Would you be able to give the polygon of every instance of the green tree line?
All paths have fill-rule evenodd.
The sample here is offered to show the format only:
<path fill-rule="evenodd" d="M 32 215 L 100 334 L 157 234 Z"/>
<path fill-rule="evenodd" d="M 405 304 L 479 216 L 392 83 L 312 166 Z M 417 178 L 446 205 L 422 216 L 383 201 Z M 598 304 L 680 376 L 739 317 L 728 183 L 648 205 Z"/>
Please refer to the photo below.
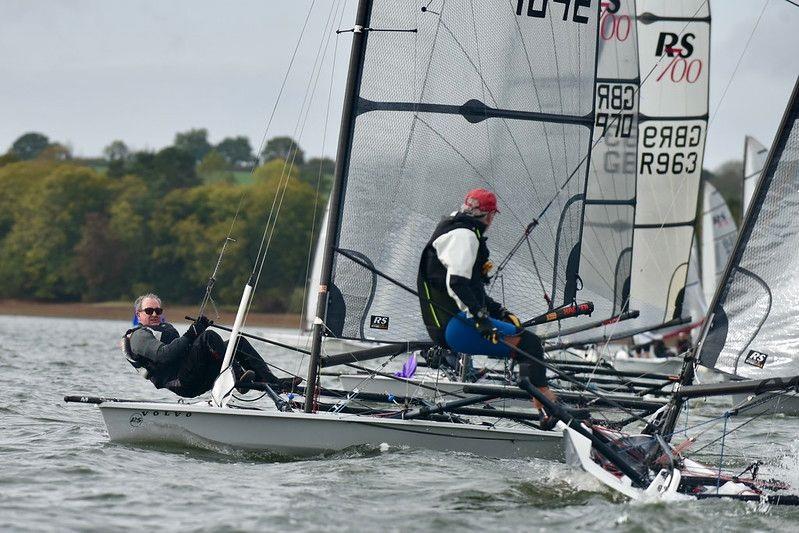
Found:
<path fill-rule="evenodd" d="M 214 146 L 207 142 L 207 130 L 193 130 L 176 135 L 174 144 L 155 152 L 130 150 L 119 140 L 109 144 L 102 159 L 74 159 L 69 149 L 36 132 L 22 135 L 0 161 L 0 297 L 52 301 L 88 301 L 129 300 L 142 292 L 155 291 L 171 303 L 199 303 L 240 203 L 241 207 L 231 236 L 237 241 L 229 245 L 215 284 L 214 299 L 221 305 L 236 304 L 255 260 L 270 207 L 279 191 L 284 200 L 254 304 L 254 310 L 279 312 L 299 310 L 307 274 L 309 249 L 313 249 L 332 176 L 333 161 L 322 158 L 307 159 L 294 140 L 282 136 L 270 140 L 257 158 L 245 137 L 228 138 Z"/>

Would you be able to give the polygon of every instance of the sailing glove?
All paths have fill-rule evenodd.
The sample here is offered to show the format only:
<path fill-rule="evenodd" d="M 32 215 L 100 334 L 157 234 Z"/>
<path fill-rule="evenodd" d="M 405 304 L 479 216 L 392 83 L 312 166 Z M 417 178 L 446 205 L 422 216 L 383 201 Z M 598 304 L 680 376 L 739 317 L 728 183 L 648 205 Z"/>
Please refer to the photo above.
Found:
<path fill-rule="evenodd" d="M 498 329 L 494 326 L 489 317 L 487 310 L 484 308 L 475 313 L 474 320 L 475 326 L 484 338 L 493 344 L 497 344 L 499 341 Z"/>
<path fill-rule="evenodd" d="M 196 320 L 189 328 L 184 334 L 184 338 L 185 337 L 189 338 L 192 342 L 208 328 L 211 323 L 207 317 L 201 314 Z"/>
<path fill-rule="evenodd" d="M 511 323 L 515 326 L 520 329 L 522 328 L 522 324 L 519 318 L 514 314 L 510 312 L 503 308 L 502 317 L 503 321 Z"/>

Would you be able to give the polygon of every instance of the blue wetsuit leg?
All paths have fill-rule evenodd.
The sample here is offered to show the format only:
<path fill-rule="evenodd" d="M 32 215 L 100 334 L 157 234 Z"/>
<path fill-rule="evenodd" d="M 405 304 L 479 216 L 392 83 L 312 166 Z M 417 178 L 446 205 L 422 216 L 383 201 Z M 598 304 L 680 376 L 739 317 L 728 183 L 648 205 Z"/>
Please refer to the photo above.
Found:
<path fill-rule="evenodd" d="M 445 331 L 445 339 L 450 348 L 457 352 L 478 355 L 483 355 L 495 358 L 504 358 L 509 356 L 511 351 L 509 347 L 501 343 L 494 344 L 484 338 L 476 328 L 473 318 L 467 318 L 465 313 L 461 312 L 450 320 Z M 500 338 L 516 335 L 520 331 L 511 323 L 490 318 L 491 322 L 498 331 Z"/>

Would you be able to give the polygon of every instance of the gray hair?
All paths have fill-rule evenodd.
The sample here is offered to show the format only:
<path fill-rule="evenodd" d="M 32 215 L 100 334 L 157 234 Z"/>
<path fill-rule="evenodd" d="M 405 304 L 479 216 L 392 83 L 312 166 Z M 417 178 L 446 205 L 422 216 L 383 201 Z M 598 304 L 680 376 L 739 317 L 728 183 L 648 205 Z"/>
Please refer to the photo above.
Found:
<path fill-rule="evenodd" d="M 138 297 L 134 302 L 134 312 L 137 313 L 142 309 L 140 308 L 142 301 L 149 298 L 157 300 L 160 307 L 162 305 L 162 301 L 161 301 L 160 297 L 153 293 L 148 293 Z"/>
<path fill-rule="evenodd" d="M 472 216 L 476 218 L 482 218 L 486 216 L 488 212 L 480 210 L 478 207 L 464 203 L 459 209 L 459 212 L 465 214 Z"/>

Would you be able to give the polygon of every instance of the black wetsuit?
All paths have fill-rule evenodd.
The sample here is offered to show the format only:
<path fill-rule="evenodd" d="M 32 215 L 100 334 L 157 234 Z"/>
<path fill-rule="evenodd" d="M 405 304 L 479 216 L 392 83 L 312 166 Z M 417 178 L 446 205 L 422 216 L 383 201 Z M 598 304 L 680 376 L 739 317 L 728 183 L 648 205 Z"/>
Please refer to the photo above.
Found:
<path fill-rule="evenodd" d="M 486 228 L 484 223 L 469 215 L 458 213 L 442 220 L 436 228 L 422 253 L 417 280 L 417 288 L 419 292 L 422 318 L 430 336 L 438 345 L 446 346 L 445 333 L 449 320 L 462 311 L 468 311 L 474 317 L 480 309 L 485 309 L 492 318 L 503 320 L 504 308 L 485 293 L 485 284 L 489 281 L 483 269 L 489 258 L 489 252 L 484 235 Z M 448 253 L 451 249 L 439 251 L 435 248 L 446 240 L 457 241 L 456 247 L 462 248 L 472 246 L 472 253 L 446 258 L 453 263 L 459 263 L 456 269 L 459 273 L 448 272 L 448 268 L 441 262 L 440 253 Z M 457 230 L 464 230 L 470 234 L 467 242 Z M 473 245 L 476 240 L 476 251 Z"/>
<path fill-rule="evenodd" d="M 125 356 L 132 365 L 158 388 L 166 388 L 183 397 L 194 397 L 209 391 L 220 372 L 227 344 L 215 331 L 207 330 L 195 338 L 188 332 L 181 337 L 170 323 L 163 323 L 157 326 L 140 326 L 127 331 L 123 340 Z M 233 366 L 234 374 L 241 375 L 242 368 L 255 371 L 255 380 L 276 385 L 280 382 L 250 343 L 245 338 L 239 338 Z"/>

